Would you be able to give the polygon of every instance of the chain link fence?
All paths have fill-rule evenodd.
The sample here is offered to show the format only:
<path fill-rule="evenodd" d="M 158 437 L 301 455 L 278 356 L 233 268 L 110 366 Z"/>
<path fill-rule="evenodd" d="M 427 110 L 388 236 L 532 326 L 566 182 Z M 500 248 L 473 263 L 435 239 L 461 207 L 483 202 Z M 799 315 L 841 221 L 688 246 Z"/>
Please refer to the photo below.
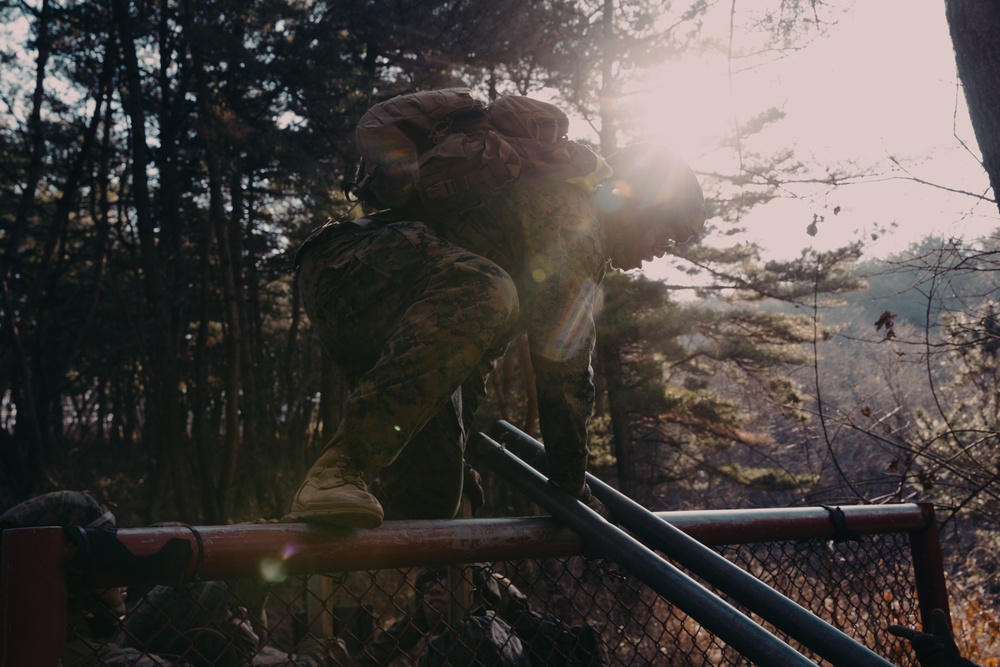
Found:
<path fill-rule="evenodd" d="M 509 538 L 548 519 L 450 522 L 459 529 L 476 524 L 488 535 L 510 528 L 497 543 L 476 546 L 478 537 L 441 536 L 441 543 L 466 541 L 457 552 L 438 546 L 429 535 L 438 522 L 426 522 L 429 531 L 420 531 L 417 521 L 396 535 L 389 526 L 344 537 L 292 532 L 271 526 L 218 529 L 218 535 L 198 536 L 198 581 L 172 586 L 131 586 L 120 631 L 85 637 L 73 623 L 73 606 L 80 593 L 71 589 L 69 648 L 72 659 L 64 664 L 326 665 L 749 665 L 743 656 L 633 576 L 625 566 L 588 554 L 586 546 L 566 534 L 548 542 L 527 530 L 521 545 Z M 714 545 L 715 551 L 895 665 L 917 665 L 907 644 L 884 631 L 889 624 L 919 625 L 921 614 L 911 537 L 908 530 L 873 532 L 834 542 L 829 536 L 779 538 L 784 522 L 776 521 L 755 541 Z M 732 604 L 817 663 L 830 664 L 731 600 Z M 125 543 L 131 547 L 158 542 L 152 529 L 127 529 Z M 336 572 L 336 562 L 367 562 L 379 568 Z M 686 512 L 685 531 L 697 533 L 699 519 Z M 365 550 L 365 534 L 389 536 Z M 510 553 L 553 553 L 557 556 L 510 558 Z M 414 566 L 382 567 L 385 562 L 405 563 L 410 555 Z M 475 561 L 459 563 L 455 555 L 463 550 Z M 7 617 L 19 601 L 6 597 Z M 101 578 L 85 577 L 79 586 L 89 586 Z"/>

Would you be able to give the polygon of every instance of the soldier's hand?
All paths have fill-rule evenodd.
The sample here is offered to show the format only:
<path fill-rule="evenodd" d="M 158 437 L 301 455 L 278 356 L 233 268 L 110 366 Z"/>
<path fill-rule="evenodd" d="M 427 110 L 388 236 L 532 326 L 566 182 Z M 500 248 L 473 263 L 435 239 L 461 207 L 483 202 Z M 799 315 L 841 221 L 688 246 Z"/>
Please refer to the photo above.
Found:
<path fill-rule="evenodd" d="M 468 498 L 470 503 L 473 516 L 485 505 L 485 494 L 482 482 L 482 477 L 474 468 L 467 463 L 464 463 L 463 492 Z"/>
<path fill-rule="evenodd" d="M 300 657 L 310 658 L 317 667 L 337 667 L 351 664 L 350 655 L 344 641 L 338 637 L 319 638 L 309 635 L 300 642 L 298 650 Z"/>
<path fill-rule="evenodd" d="M 887 629 L 893 635 L 907 639 L 914 651 L 921 667 L 975 667 L 974 663 L 962 658 L 949 627 L 947 618 L 943 611 L 935 608 L 932 612 L 932 625 L 930 633 L 918 631 L 914 629 L 896 625 L 890 625 Z"/>
<path fill-rule="evenodd" d="M 574 494 L 576 498 L 606 520 L 613 523 L 614 519 L 610 510 L 594 496 L 588 484 L 584 483 L 584 485 Z"/>

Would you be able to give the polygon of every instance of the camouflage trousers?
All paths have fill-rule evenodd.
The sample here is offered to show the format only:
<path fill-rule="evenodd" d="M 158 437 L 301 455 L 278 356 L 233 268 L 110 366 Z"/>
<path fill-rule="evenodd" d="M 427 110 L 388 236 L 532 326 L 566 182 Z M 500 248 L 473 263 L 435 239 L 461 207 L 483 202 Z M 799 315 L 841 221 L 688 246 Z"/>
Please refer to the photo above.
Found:
<path fill-rule="evenodd" d="M 381 469 L 375 490 L 386 511 L 386 518 L 453 518 L 461 500 L 465 443 L 475 409 L 485 392 L 485 379 L 513 336 L 518 312 L 517 290 L 510 276 L 493 262 L 442 239 L 425 223 L 408 222 L 370 223 L 362 228 L 353 223 L 337 224 L 304 251 L 298 278 L 305 309 L 323 346 L 346 371 L 351 385 L 340 424 L 328 446 L 346 450 L 361 467 Z"/>

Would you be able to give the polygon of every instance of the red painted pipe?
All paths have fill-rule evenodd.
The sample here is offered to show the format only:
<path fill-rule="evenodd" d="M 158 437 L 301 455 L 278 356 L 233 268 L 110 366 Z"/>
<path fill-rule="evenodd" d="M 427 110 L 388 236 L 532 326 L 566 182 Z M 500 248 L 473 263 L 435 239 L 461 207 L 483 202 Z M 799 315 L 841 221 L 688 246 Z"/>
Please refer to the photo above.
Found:
<path fill-rule="evenodd" d="M 481 560 L 512 560 L 580 555 L 588 551 L 584 541 L 551 517 L 386 522 L 376 530 L 352 530 L 308 524 L 242 524 L 225 526 L 120 528 L 116 536 L 136 557 L 155 554 L 172 538 L 188 539 L 194 554 L 187 568 L 188 575 L 208 579 L 260 576 L 263 570 L 276 570 L 290 574 L 302 574 L 473 562 Z M 825 539 L 833 535 L 828 513 L 820 508 L 798 508 L 792 509 L 736 510 L 653 513 L 704 544 L 715 545 L 806 539 Z M 859 534 L 907 531 L 925 527 L 925 517 L 917 505 L 842 507 L 852 529 Z M 134 583 L 108 572 L 99 581 L 103 586 Z M 100 562 L 92 565 L 100 571 Z"/>

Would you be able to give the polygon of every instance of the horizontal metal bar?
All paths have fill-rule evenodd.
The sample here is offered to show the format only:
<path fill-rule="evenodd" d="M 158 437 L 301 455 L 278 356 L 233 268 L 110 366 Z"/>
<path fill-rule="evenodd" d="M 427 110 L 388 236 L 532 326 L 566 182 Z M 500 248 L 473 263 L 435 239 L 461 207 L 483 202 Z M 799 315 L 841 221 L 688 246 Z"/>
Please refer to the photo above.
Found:
<path fill-rule="evenodd" d="M 135 556 L 148 556 L 158 552 L 171 539 L 188 539 L 194 552 L 187 574 L 204 579 L 255 577 L 264 573 L 305 574 L 466 563 L 484 560 L 509 560 L 568 556 L 584 553 L 587 547 L 581 539 L 551 517 L 530 518 L 402 521 L 386 522 L 378 529 L 367 530 L 299 523 L 241 524 L 228 526 L 132 528 L 119 529 L 118 538 Z"/>
<path fill-rule="evenodd" d="M 833 539 L 838 533 L 830 519 L 830 512 L 822 507 L 731 510 L 655 512 L 655 514 L 694 537 L 704 544 L 719 545 L 807 539 Z M 880 505 L 839 506 L 851 531 L 859 535 L 918 532 L 927 528 L 927 515 L 919 504 Z"/>
<path fill-rule="evenodd" d="M 569 556 L 587 553 L 587 543 L 552 517 L 509 518 L 427 521 L 388 521 L 376 530 L 354 530 L 299 523 L 238 524 L 225 526 L 120 528 L 117 537 L 135 556 L 154 555 L 172 538 L 188 539 L 195 554 L 187 571 L 204 579 L 257 576 L 265 569 L 277 568 L 290 574 L 303 574 L 469 562 L 480 560 L 511 560 Z M 661 512 L 653 513 L 705 544 L 715 545 L 810 539 L 829 539 L 834 533 L 827 513 L 821 507 L 746 511 Z M 861 534 L 920 530 L 925 523 L 918 505 L 887 505 L 874 512 L 871 506 L 841 507 L 852 529 Z M 107 585 L 131 583 L 109 572 L 101 582 Z"/>

